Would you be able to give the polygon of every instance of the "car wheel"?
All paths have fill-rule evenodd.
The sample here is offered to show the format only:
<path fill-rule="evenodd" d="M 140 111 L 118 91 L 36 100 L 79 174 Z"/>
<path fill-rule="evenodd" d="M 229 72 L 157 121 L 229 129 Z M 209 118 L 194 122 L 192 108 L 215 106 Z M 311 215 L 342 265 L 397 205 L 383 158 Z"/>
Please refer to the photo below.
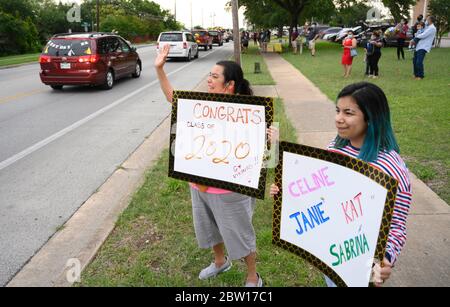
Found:
<path fill-rule="evenodd" d="M 106 74 L 105 79 L 105 83 L 103 85 L 103 89 L 108 90 L 112 89 L 114 84 L 114 74 L 112 70 L 110 68 Z"/>
<path fill-rule="evenodd" d="M 196 54 L 194 58 L 197 59 L 198 59 L 199 55 L 199 50 L 197 47 L 197 51 Z"/>
<path fill-rule="evenodd" d="M 139 78 L 141 74 L 141 66 L 139 62 L 136 62 L 135 71 L 132 75 L 133 78 Z"/>
<path fill-rule="evenodd" d="M 208 50 L 208 46 L 206 44 L 204 47 L 204 51 L 207 51 Z"/>
<path fill-rule="evenodd" d="M 64 85 L 51 85 L 51 88 L 55 90 L 62 90 L 63 86 Z"/>
<path fill-rule="evenodd" d="M 209 47 L 209 49 L 212 49 L 213 45 L 212 47 L 212 43 Z"/>

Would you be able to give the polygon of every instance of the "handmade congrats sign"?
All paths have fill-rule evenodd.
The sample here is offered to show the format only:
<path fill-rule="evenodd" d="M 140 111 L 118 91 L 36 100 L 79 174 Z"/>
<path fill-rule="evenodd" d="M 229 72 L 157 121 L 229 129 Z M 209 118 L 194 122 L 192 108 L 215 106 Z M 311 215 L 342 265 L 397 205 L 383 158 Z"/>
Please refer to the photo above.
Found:
<path fill-rule="evenodd" d="M 266 129 L 271 125 L 273 116 L 273 99 L 264 97 L 205 93 L 197 92 L 175 91 L 173 100 L 172 115 L 171 148 L 169 166 L 169 176 L 199 184 L 229 190 L 259 198 L 264 198 L 266 170 L 263 166 L 263 159 L 268 146 L 266 135 Z"/>
<path fill-rule="evenodd" d="M 273 239 L 274 243 L 301 256 L 319 269 L 339 286 L 368 286 L 373 262 L 375 258 L 383 260 L 397 188 L 397 181 L 379 170 L 360 160 L 320 149 L 284 142 L 280 143 L 280 161 L 276 169 L 276 182 L 281 192 L 275 197 Z"/>

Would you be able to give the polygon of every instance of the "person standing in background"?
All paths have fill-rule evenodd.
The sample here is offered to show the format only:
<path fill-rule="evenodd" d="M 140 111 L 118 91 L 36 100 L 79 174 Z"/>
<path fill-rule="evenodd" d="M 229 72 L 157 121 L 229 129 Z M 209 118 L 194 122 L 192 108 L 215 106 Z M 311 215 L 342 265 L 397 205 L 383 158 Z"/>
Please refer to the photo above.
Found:
<path fill-rule="evenodd" d="M 356 48 L 357 47 L 357 43 L 356 39 L 355 39 L 352 31 L 348 31 L 348 35 L 347 36 L 343 41 L 342 45 L 344 49 L 342 57 L 342 64 L 344 67 L 344 73 L 343 77 L 346 78 L 350 76 L 352 67 L 353 58 L 351 54 L 351 50 Z"/>
<path fill-rule="evenodd" d="M 405 56 L 403 48 L 405 44 L 405 42 L 409 28 L 407 20 L 403 18 L 399 24 L 397 26 L 398 33 L 397 38 L 397 56 L 399 61 L 400 59 L 400 55 L 401 55 L 403 60 L 405 60 Z"/>
<path fill-rule="evenodd" d="M 369 72 L 368 77 L 371 78 L 378 78 L 379 72 L 379 70 L 378 63 L 381 57 L 381 48 L 383 47 L 383 43 L 381 37 L 381 33 L 378 31 L 374 31 L 366 47 L 367 61 L 369 65 Z"/>
<path fill-rule="evenodd" d="M 429 16 L 427 19 L 428 24 L 423 32 L 424 33 L 416 34 L 416 38 L 419 39 L 414 53 L 413 64 L 414 72 L 414 76 L 416 80 L 422 80 L 424 77 L 424 65 L 423 65 L 426 54 L 431 51 L 432 46 L 436 35 L 436 27 L 434 26 L 435 20 L 436 20 L 434 16 Z"/>
<path fill-rule="evenodd" d="M 315 23 L 313 23 L 309 30 L 308 36 L 309 46 L 310 51 L 312 56 L 315 56 L 316 52 L 315 46 L 316 42 L 316 41 L 319 37 L 317 26 L 317 24 Z"/>

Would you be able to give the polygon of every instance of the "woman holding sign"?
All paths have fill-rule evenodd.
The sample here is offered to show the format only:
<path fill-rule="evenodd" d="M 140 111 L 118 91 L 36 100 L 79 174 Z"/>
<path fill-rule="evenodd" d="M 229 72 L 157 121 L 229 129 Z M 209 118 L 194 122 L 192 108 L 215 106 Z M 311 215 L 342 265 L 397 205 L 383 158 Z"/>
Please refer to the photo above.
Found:
<path fill-rule="evenodd" d="M 207 279 L 229 270 L 232 265 L 231 260 L 244 258 L 248 271 L 245 285 L 249 287 L 260 287 L 264 284 L 256 269 L 256 237 L 252 222 L 252 218 L 255 206 L 255 199 L 248 196 L 221 189 L 190 183 L 191 190 L 194 226 L 197 240 L 200 248 L 212 248 L 214 255 L 214 262 L 202 270 L 199 275 L 199 279 Z M 208 93 L 251 95 L 253 94 L 248 81 L 244 79 L 241 67 L 232 61 L 220 61 L 212 69 L 208 78 Z M 167 101 L 172 102 L 173 94 L 173 89 L 163 68 L 169 52 L 170 46 L 166 44 L 161 50 L 155 61 L 155 66 L 162 90 L 166 97 Z M 270 138 L 273 130 L 269 129 L 268 133 Z M 225 246 L 229 256 L 225 256 Z"/>
<path fill-rule="evenodd" d="M 406 240 L 406 222 L 411 202 L 411 187 L 407 168 L 399 154 L 399 148 L 391 124 L 389 106 L 384 92 L 377 86 L 371 83 L 362 82 L 349 85 L 338 94 L 336 108 L 335 123 L 337 130 L 337 135 L 334 141 L 329 144 L 328 150 L 365 161 L 397 180 L 399 184 L 386 248 L 385 258 L 381 264 L 375 264 L 373 268 L 373 278 L 375 285 L 379 286 L 390 277 L 393 266 L 397 259 Z M 280 188 L 274 184 L 271 187 L 270 195 L 277 195 Z M 326 277 L 327 285 L 333 286 L 333 282 Z"/>

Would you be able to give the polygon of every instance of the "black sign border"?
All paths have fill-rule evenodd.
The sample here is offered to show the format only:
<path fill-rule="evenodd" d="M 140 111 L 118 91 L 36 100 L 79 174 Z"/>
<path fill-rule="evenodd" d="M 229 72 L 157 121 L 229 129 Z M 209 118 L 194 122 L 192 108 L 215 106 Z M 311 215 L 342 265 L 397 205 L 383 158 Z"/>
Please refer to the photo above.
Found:
<path fill-rule="evenodd" d="M 272 97 L 268 97 L 241 95 L 219 94 L 202 92 L 184 91 L 173 91 L 173 98 L 171 120 L 171 125 L 169 159 L 169 169 L 168 176 L 174 178 L 194 183 L 224 189 L 260 199 L 264 199 L 265 192 L 267 168 L 262 167 L 257 189 L 241 185 L 223 181 L 189 174 L 175 171 L 174 168 L 174 160 L 176 133 L 178 99 L 188 99 L 204 101 L 213 101 L 225 103 L 235 103 L 262 106 L 265 107 L 266 128 L 269 128 L 272 124 L 274 116 L 274 106 Z M 267 139 L 266 148 L 270 149 L 269 141 Z"/>

